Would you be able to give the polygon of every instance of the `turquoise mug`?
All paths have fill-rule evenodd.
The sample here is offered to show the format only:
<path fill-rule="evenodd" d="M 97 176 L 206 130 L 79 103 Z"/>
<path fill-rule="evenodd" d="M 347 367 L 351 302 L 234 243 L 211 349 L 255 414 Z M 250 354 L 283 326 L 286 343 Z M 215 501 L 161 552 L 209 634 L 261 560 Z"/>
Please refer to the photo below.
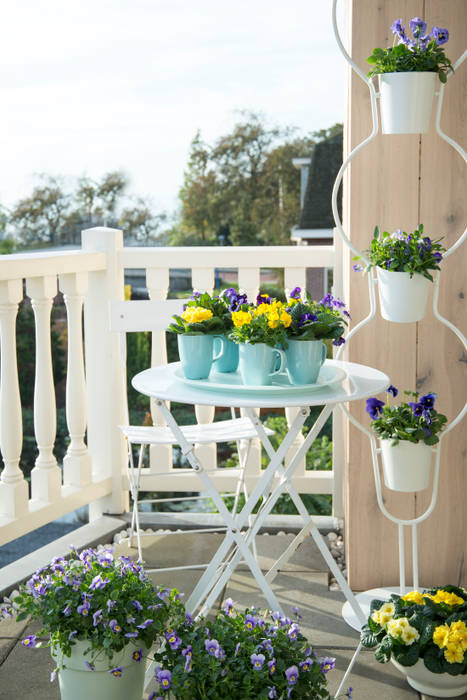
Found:
<path fill-rule="evenodd" d="M 243 384 L 253 386 L 262 386 L 271 384 L 273 376 L 284 370 L 286 362 L 286 357 L 284 351 L 278 348 L 273 348 L 263 343 L 253 344 L 247 344 L 241 343 L 239 346 L 239 368 Z M 278 367 L 278 357 L 280 362 Z"/>
<path fill-rule="evenodd" d="M 313 384 L 317 381 L 321 367 L 326 359 L 326 346 L 322 341 L 316 340 L 296 340 L 288 339 L 288 347 L 286 351 L 287 365 L 286 367 L 290 382 L 295 385 L 306 384 Z"/>
<path fill-rule="evenodd" d="M 204 335 L 177 334 L 177 338 L 179 355 L 185 377 L 188 379 L 204 379 L 208 378 L 214 360 L 218 359 L 222 355 L 224 340 L 222 336 Z M 218 338 L 221 342 L 221 350 L 218 354 L 214 356 L 214 338 Z"/>
<path fill-rule="evenodd" d="M 213 362 L 213 369 L 221 373 L 235 372 L 237 370 L 239 362 L 239 353 L 238 344 L 224 337 L 224 346 L 220 355 L 217 354 L 216 342 L 222 339 L 217 335 L 214 340 L 214 351 L 218 357 Z"/>

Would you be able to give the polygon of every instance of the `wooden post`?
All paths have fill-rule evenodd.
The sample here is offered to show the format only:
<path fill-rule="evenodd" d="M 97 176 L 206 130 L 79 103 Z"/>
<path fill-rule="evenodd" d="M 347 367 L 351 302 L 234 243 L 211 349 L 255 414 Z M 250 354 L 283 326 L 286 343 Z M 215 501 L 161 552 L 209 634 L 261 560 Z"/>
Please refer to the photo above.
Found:
<path fill-rule="evenodd" d="M 352 241 L 360 250 L 368 249 L 375 224 L 390 232 L 399 227 L 408 232 L 423 222 L 427 235 L 435 239 L 444 236 L 444 246 L 452 245 L 465 228 L 467 216 L 465 199 L 467 168 L 458 154 L 437 135 L 434 126 L 435 108 L 429 133 L 425 135 L 380 135 L 356 157 L 346 175 L 344 205 L 344 228 Z M 436 320 L 431 312 L 418 324 L 392 324 L 383 320 L 380 314 L 349 343 L 349 360 L 371 365 L 388 373 L 392 383 L 402 390 L 435 391 L 438 395 L 437 408 L 451 419 L 460 411 L 465 400 L 465 357 L 455 335 Z M 346 542 L 349 582 L 354 591 L 398 583 L 397 528 L 384 518 L 377 507 L 368 439 L 350 425 L 349 430 L 346 500 Z M 420 527 L 420 585 L 467 584 L 467 572 L 462 563 L 466 557 L 467 510 L 466 506 L 467 478 L 463 457 L 467 452 L 465 421 L 447 436 L 442 448 L 440 488 L 438 504 L 434 512 Z M 424 18 L 428 25 L 446 27 L 451 35 L 445 51 L 454 63 L 465 48 L 465 33 L 461 28 L 467 26 L 467 4 L 462 0 L 394 0 L 390 3 L 376 3 L 372 0 L 348 0 L 349 20 L 348 50 L 358 65 L 366 72 L 366 60 L 375 46 L 384 47 L 392 44 L 391 23 L 401 17 L 406 26 L 415 15 Z M 465 244 L 442 265 L 440 312 L 465 333 L 464 285 L 467 248 Z M 355 73 L 348 75 L 348 107 L 344 145 L 346 155 L 371 132 L 369 89 Z M 445 132 L 466 148 L 466 125 L 462 112 L 467 91 L 467 67 L 464 63 L 446 86 L 441 125 Z M 398 516 L 412 517 L 425 510 L 431 491 L 416 494 L 385 492 L 386 506 Z M 345 295 L 354 323 L 362 319 L 368 309 L 367 282 L 360 274 L 351 272 Z M 369 425 L 363 402 L 351 407 L 356 417 Z M 352 269 L 349 254 L 343 264 Z M 410 581 L 411 567 L 408 561 L 407 574 Z"/>

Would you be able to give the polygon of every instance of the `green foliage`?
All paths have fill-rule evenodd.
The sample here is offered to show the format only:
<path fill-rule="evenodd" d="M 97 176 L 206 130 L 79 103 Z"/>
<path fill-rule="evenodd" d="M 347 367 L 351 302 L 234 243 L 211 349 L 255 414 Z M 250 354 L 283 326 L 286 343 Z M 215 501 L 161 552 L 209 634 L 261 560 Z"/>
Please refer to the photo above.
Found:
<path fill-rule="evenodd" d="M 411 234 L 398 230 L 392 234 L 386 231 L 380 234 L 379 227 L 375 227 L 373 239 L 369 250 L 365 251 L 368 255 L 370 261 L 365 271 L 369 271 L 374 266 L 395 272 L 408 272 L 411 278 L 415 274 L 420 274 L 433 282 L 433 278 L 428 270 L 439 270 L 439 264 L 446 249 L 440 243 L 441 239 L 433 241 L 428 237 L 423 235 L 425 229 L 421 223 L 418 228 Z M 359 260 L 361 256 L 355 256 L 353 260 Z"/>
<path fill-rule="evenodd" d="M 219 243 L 237 245 L 256 245 L 289 244 L 290 230 L 298 221 L 300 209 L 300 183 L 297 171 L 292 162 L 293 158 L 309 154 L 316 142 L 333 137 L 340 126 L 303 137 L 296 137 L 294 128 L 282 129 L 268 126 L 260 115 L 246 112 L 230 133 L 220 138 L 211 146 L 203 141 L 199 131 L 193 140 L 183 186 L 180 191 L 181 219 L 170 232 L 169 239 L 172 245 L 215 245 Z"/>
<path fill-rule="evenodd" d="M 73 549 L 70 559 L 55 558 L 49 566 L 37 571 L 26 584 L 21 586 L 20 595 L 15 598 L 15 612 L 20 620 L 29 617 L 42 620 L 42 628 L 37 634 L 50 637 L 47 645 L 61 650 L 66 658 L 70 656 L 75 641 L 82 640 L 89 643 L 89 663 L 106 656 L 110 670 L 113 654 L 120 651 L 130 643 L 126 634 L 130 634 L 132 642 L 148 649 L 170 624 L 177 624 L 184 619 L 185 611 L 177 591 L 154 587 L 150 578 L 144 572 L 142 565 L 137 564 L 124 557 L 114 559 L 111 547 L 99 552 L 91 549 L 83 550 L 80 555 Z M 43 646 L 42 642 L 36 643 L 36 635 L 27 637 L 26 646 Z"/>
<path fill-rule="evenodd" d="M 211 312 L 212 317 L 205 320 L 199 323 L 189 323 L 183 316 L 173 315 L 174 323 L 170 324 L 169 330 L 178 334 L 201 334 L 224 333 L 232 328 L 232 321 L 228 303 L 226 299 L 223 295 L 217 295 L 213 297 L 206 292 L 202 293 L 194 292 L 191 298 L 187 301 L 185 310 L 205 309 Z"/>
<path fill-rule="evenodd" d="M 15 251 L 16 245 L 16 244 L 13 238 L 9 237 L 5 238 L 0 241 L 0 255 L 4 255 L 11 254 Z"/>
<path fill-rule="evenodd" d="M 299 630 L 298 625 L 290 620 L 281 618 L 281 625 L 277 624 L 279 613 L 266 614 L 256 609 L 246 609 L 245 613 L 234 613 L 232 606 L 232 600 L 228 599 L 223 610 L 218 613 L 215 621 L 202 621 L 185 625 L 174 630 L 171 636 L 173 642 L 154 655 L 160 666 L 160 672 L 171 672 L 168 687 L 159 686 L 158 692 L 161 697 L 174 696 L 179 700 L 226 699 L 256 700 L 269 698 L 272 687 L 276 690 L 276 698 L 306 698 L 310 700 L 329 699 L 326 678 L 319 661 L 311 652 L 311 647 Z M 296 671 L 296 680 L 290 683 L 285 671 Z"/>
<path fill-rule="evenodd" d="M 348 323 L 344 316 L 349 316 L 344 303 L 328 294 L 320 301 L 314 301 L 307 292 L 305 300 L 299 298 L 289 300 L 289 311 L 293 320 L 286 331 L 288 338 L 296 340 L 313 340 L 336 339 L 341 338 Z M 297 288 L 299 294 L 301 289 Z"/>

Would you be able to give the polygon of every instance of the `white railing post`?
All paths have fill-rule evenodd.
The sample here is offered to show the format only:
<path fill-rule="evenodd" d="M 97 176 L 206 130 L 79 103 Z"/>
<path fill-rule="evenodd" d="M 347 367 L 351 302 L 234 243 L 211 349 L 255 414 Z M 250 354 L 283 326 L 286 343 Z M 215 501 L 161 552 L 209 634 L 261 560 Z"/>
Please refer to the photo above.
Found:
<path fill-rule="evenodd" d="M 68 273 L 59 276 L 59 287 L 63 294 L 67 313 L 68 342 L 66 391 L 66 416 L 70 442 L 63 463 L 64 474 L 63 478 L 64 486 L 85 486 L 91 482 L 91 459 L 88 454 L 84 439 L 86 428 L 86 392 L 83 351 L 82 318 L 83 299 L 87 288 L 88 273 Z"/>
<path fill-rule="evenodd" d="M 150 300 L 166 300 L 169 288 L 169 268 L 148 268 L 146 271 L 146 283 Z M 173 450 L 171 445 L 150 445 L 150 463 L 151 467 L 154 471 L 165 472 L 173 467 Z M 167 363 L 167 358 L 166 339 L 164 331 L 153 331 L 152 335 L 151 352 L 151 365 L 155 366 Z M 150 403 L 152 420 L 154 426 L 165 426 L 166 423 L 159 408 L 156 405 L 155 399 L 151 399 Z"/>
<path fill-rule="evenodd" d="M 0 479 L 0 513 L 10 517 L 19 518 L 28 511 L 28 486 L 19 467 L 19 462 L 22 445 L 22 417 L 17 365 L 15 322 L 19 304 L 23 295 L 22 280 L 0 281 L 0 349 L 1 353 L 0 396 L 0 444 L 4 466 Z"/>
<path fill-rule="evenodd" d="M 93 480 L 97 481 L 108 477 L 112 477 L 112 495 L 90 505 L 90 518 L 94 519 L 103 512 L 120 513 L 128 509 L 128 492 L 123 489 L 122 477 L 125 470 L 127 457 L 124 440 L 118 426 L 125 423 L 123 378 L 121 368 L 118 335 L 109 333 L 109 300 L 123 300 L 124 274 L 117 257 L 123 246 L 123 236 L 120 230 L 97 227 L 82 231 L 82 249 L 86 252 L 105 252 L 107 256 L 107 269 L 89 273 L 87 293 L 85 297 L 84 310 L 87 414 L 88 418 L 88 451 L 92 461 Z"/>
<path fill-rule="evenodd" d="M 31 490 L 32 499 L 47 502 L 53 502 L 59 499 L 61 495 L 62 474 L 55 457 L 53 451 L 56 434 L 56 409 L 51 350 L 51 333 L 50 322 L 53 299 L 57 293 L 57 278 L 54 274 L 48 276 L 28 278 L 26 282 L 27 295 L 30 297 L 35 319 L 36 348 L 35 357 L 36 364 L 35 371 L 34 402 L 34 430 L 39 454 L 35 462 L 35 466 L 31 473 Z"/>

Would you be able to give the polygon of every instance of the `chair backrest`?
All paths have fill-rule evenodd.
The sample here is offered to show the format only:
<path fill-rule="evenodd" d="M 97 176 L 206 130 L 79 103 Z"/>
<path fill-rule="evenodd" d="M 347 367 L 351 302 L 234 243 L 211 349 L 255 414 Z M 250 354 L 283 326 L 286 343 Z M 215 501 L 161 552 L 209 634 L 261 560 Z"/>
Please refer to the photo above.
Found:
<path fill-rule="evenodd" d="M 127 356 L 126 333 L 131 332 L 160 332 L 166 330 L 170 324 L 172 315 L 181 313 L 186 300 L 182 299 L 174 300 L 153 300 L 131 301 L 110 301 L 109 306 L 109 315 L 110 331 L 120 333 L 120 356 L 122 371 L 123 385 L 126 389 L 126 360 Z M 128 405 L 128 396 L 124 390 L 125 404 L 124 410 L 127 424 L 129 424 Z"/>

